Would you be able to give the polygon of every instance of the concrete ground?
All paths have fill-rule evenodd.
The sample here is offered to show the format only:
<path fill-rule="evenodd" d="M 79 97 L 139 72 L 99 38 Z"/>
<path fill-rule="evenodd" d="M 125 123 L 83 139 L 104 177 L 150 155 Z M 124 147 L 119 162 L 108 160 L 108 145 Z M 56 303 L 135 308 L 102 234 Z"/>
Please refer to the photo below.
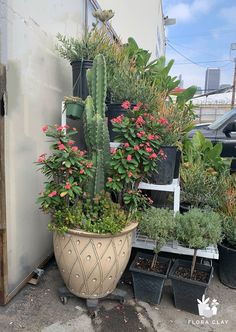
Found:
<path fill-rule="evenodd" d="M 127 332 L 135 332 L 139 331 L 150 332 L 154 331 L 161 332 L 193 332 L 201 331 L 208 332 L 221 331 L 228 332 L 236 331 L 236 290 L 230 289 L 222 285 L 219 281 L 216 272 L 208 292 L 211 299 L 216 298 L 219 303 L 218 315 L 211 319 L 204 319 L 201 323 L 201 317 L 182 311 L 176 309 L 173 304 L 171 287 L 168 281 L 164 287 L 163 297 L 160 305 L 153 306 L 143 302 L 136 302 L 133 297 L 132 286 L 128 283 L 129 277 L 125 279 L 119 284 L 119 288 L 126 290 L 128 293 L 128 298 L 126 303 L 122 305 L 114 301 L 102 301 L 99 306 L 99 311 L 96 318 L 92 319 L 88 316 L 84 300 L 77 298 L 70 298 L 67 304 L 63 306 L 58 297 L 57 290 L 63 283 L 56 265 L 55 261 L 51 261 L 45 269 L 45 272 L 37 286 L 27 285 L 21 291 L 10 303 L 5 306 L 0 307 L 0 332 L 16 331 L 43 332 Z"/>

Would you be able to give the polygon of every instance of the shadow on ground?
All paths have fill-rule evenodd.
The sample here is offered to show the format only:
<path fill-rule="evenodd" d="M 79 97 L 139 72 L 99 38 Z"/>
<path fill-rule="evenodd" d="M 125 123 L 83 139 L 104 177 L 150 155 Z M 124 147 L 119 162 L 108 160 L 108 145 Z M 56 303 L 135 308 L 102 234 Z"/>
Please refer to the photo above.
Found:
<path fill-rule="evenodd" d="M 77 298 L 70 298 L 67 304 L 63 305 L 60 301 L 58 295 L 58 290 L 63 284 L 54 259 L 45 267 L 45 272 L 37 286 L 27 285 L 20 292 L 10 303 L 5 306 L 0 307 L 0 332 L 16 331 L 43 332 L 88 332 L 92 331 L 99 332 L 135 332 L 139 331 L 150 332 L 154 331 L 163 332 L 186 332 L 203 331 L 210 332 L 219 331 L 230 332 L 235 331 L 236 321 L 235 313 L 236 311 L 236 291 L 224 286 L 219 282 L 216 271 L 208 293 L 211 298 L 216 298 L 220 304 L 218 313 L 213 322 L 204 320 L 201 323 L 201 317 L 185 312 L 176 309 L 173 304 L 171 287 L 168 280 L 164 288 L 164 294 L 160 305 L 150 305 L 144 302 L 138 302 L 134 300 L 129 275 L 119 284 L 119 288 L 126 290 L 128 295 L 126 303 L 123 305 L 117 302 L 105 300 L 100 302 L 98 314 L 96 318 L 92 319 L 88 315 L 84 300 Z"/>

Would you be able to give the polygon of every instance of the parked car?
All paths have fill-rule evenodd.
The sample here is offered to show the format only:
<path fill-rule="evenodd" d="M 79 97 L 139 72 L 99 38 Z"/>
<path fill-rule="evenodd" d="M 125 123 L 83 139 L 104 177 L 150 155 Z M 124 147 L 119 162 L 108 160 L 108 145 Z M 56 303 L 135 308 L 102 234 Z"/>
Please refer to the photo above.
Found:
<path fill-rule="evenodd" d="M 201 131 L 204 136 L 209 139 L 214 143 L 220 142 L 223 144 L 222 157 L 229 157 L 233 158 L 231 166 L 232 171 L 236 171 L 236 107 L 230 111 L 226 113 L 211 124 L 207 123 L 201 124 L 196 125 L 194 129 L 189 133 L 190 139 L 196 131 Z"/>

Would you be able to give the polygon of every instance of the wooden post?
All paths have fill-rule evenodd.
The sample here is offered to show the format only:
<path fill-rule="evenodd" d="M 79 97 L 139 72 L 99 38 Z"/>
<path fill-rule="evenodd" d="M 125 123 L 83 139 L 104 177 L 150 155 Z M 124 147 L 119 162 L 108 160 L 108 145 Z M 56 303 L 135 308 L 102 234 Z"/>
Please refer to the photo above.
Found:
<path fill-rule="evenodd" d="M 234 108 L 235 104 L 235 97 L 236 81 L 236 58 L 234 58 L 235 67 L 234 68 L 234 77 L 233 81 L 232 94 L 231 108 Z"/>
<path fill-rule="evenodd" d="M 6 67 L 0 64 L 0 303 L 1 305 L 6 303 L 7 276 L 7 245 L 6 222 L 6 207 L 5 184 L 5 151 L 4 147 L 5 143 L 5 129 L 4 125 L 5 109 L 5 104 L 6 82 Z"/>

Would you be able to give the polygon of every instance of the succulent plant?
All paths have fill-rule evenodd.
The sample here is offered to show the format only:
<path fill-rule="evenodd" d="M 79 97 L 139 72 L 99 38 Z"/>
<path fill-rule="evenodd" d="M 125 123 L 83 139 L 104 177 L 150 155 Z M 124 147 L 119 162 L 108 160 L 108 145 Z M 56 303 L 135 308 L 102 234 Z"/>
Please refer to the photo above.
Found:
<path fill-rule="evenodd" d="M 100 54 L 95 57 L 92 69 L 88 70 L 87 77 L 90 94 L 85 100 L 84 123 L 85 142 L 86 142 L 89 158 L 91 158 L 94 166 L 95 172 L 94 176 L 88 183 L 87 189 L 92 199 L 104 189 L 110 162 L 110 157 L 109 136 L 107 122 L 105 115 L 105 103 L 107 83 L 106 74 L 106 63 L 103 55 Z"/>

